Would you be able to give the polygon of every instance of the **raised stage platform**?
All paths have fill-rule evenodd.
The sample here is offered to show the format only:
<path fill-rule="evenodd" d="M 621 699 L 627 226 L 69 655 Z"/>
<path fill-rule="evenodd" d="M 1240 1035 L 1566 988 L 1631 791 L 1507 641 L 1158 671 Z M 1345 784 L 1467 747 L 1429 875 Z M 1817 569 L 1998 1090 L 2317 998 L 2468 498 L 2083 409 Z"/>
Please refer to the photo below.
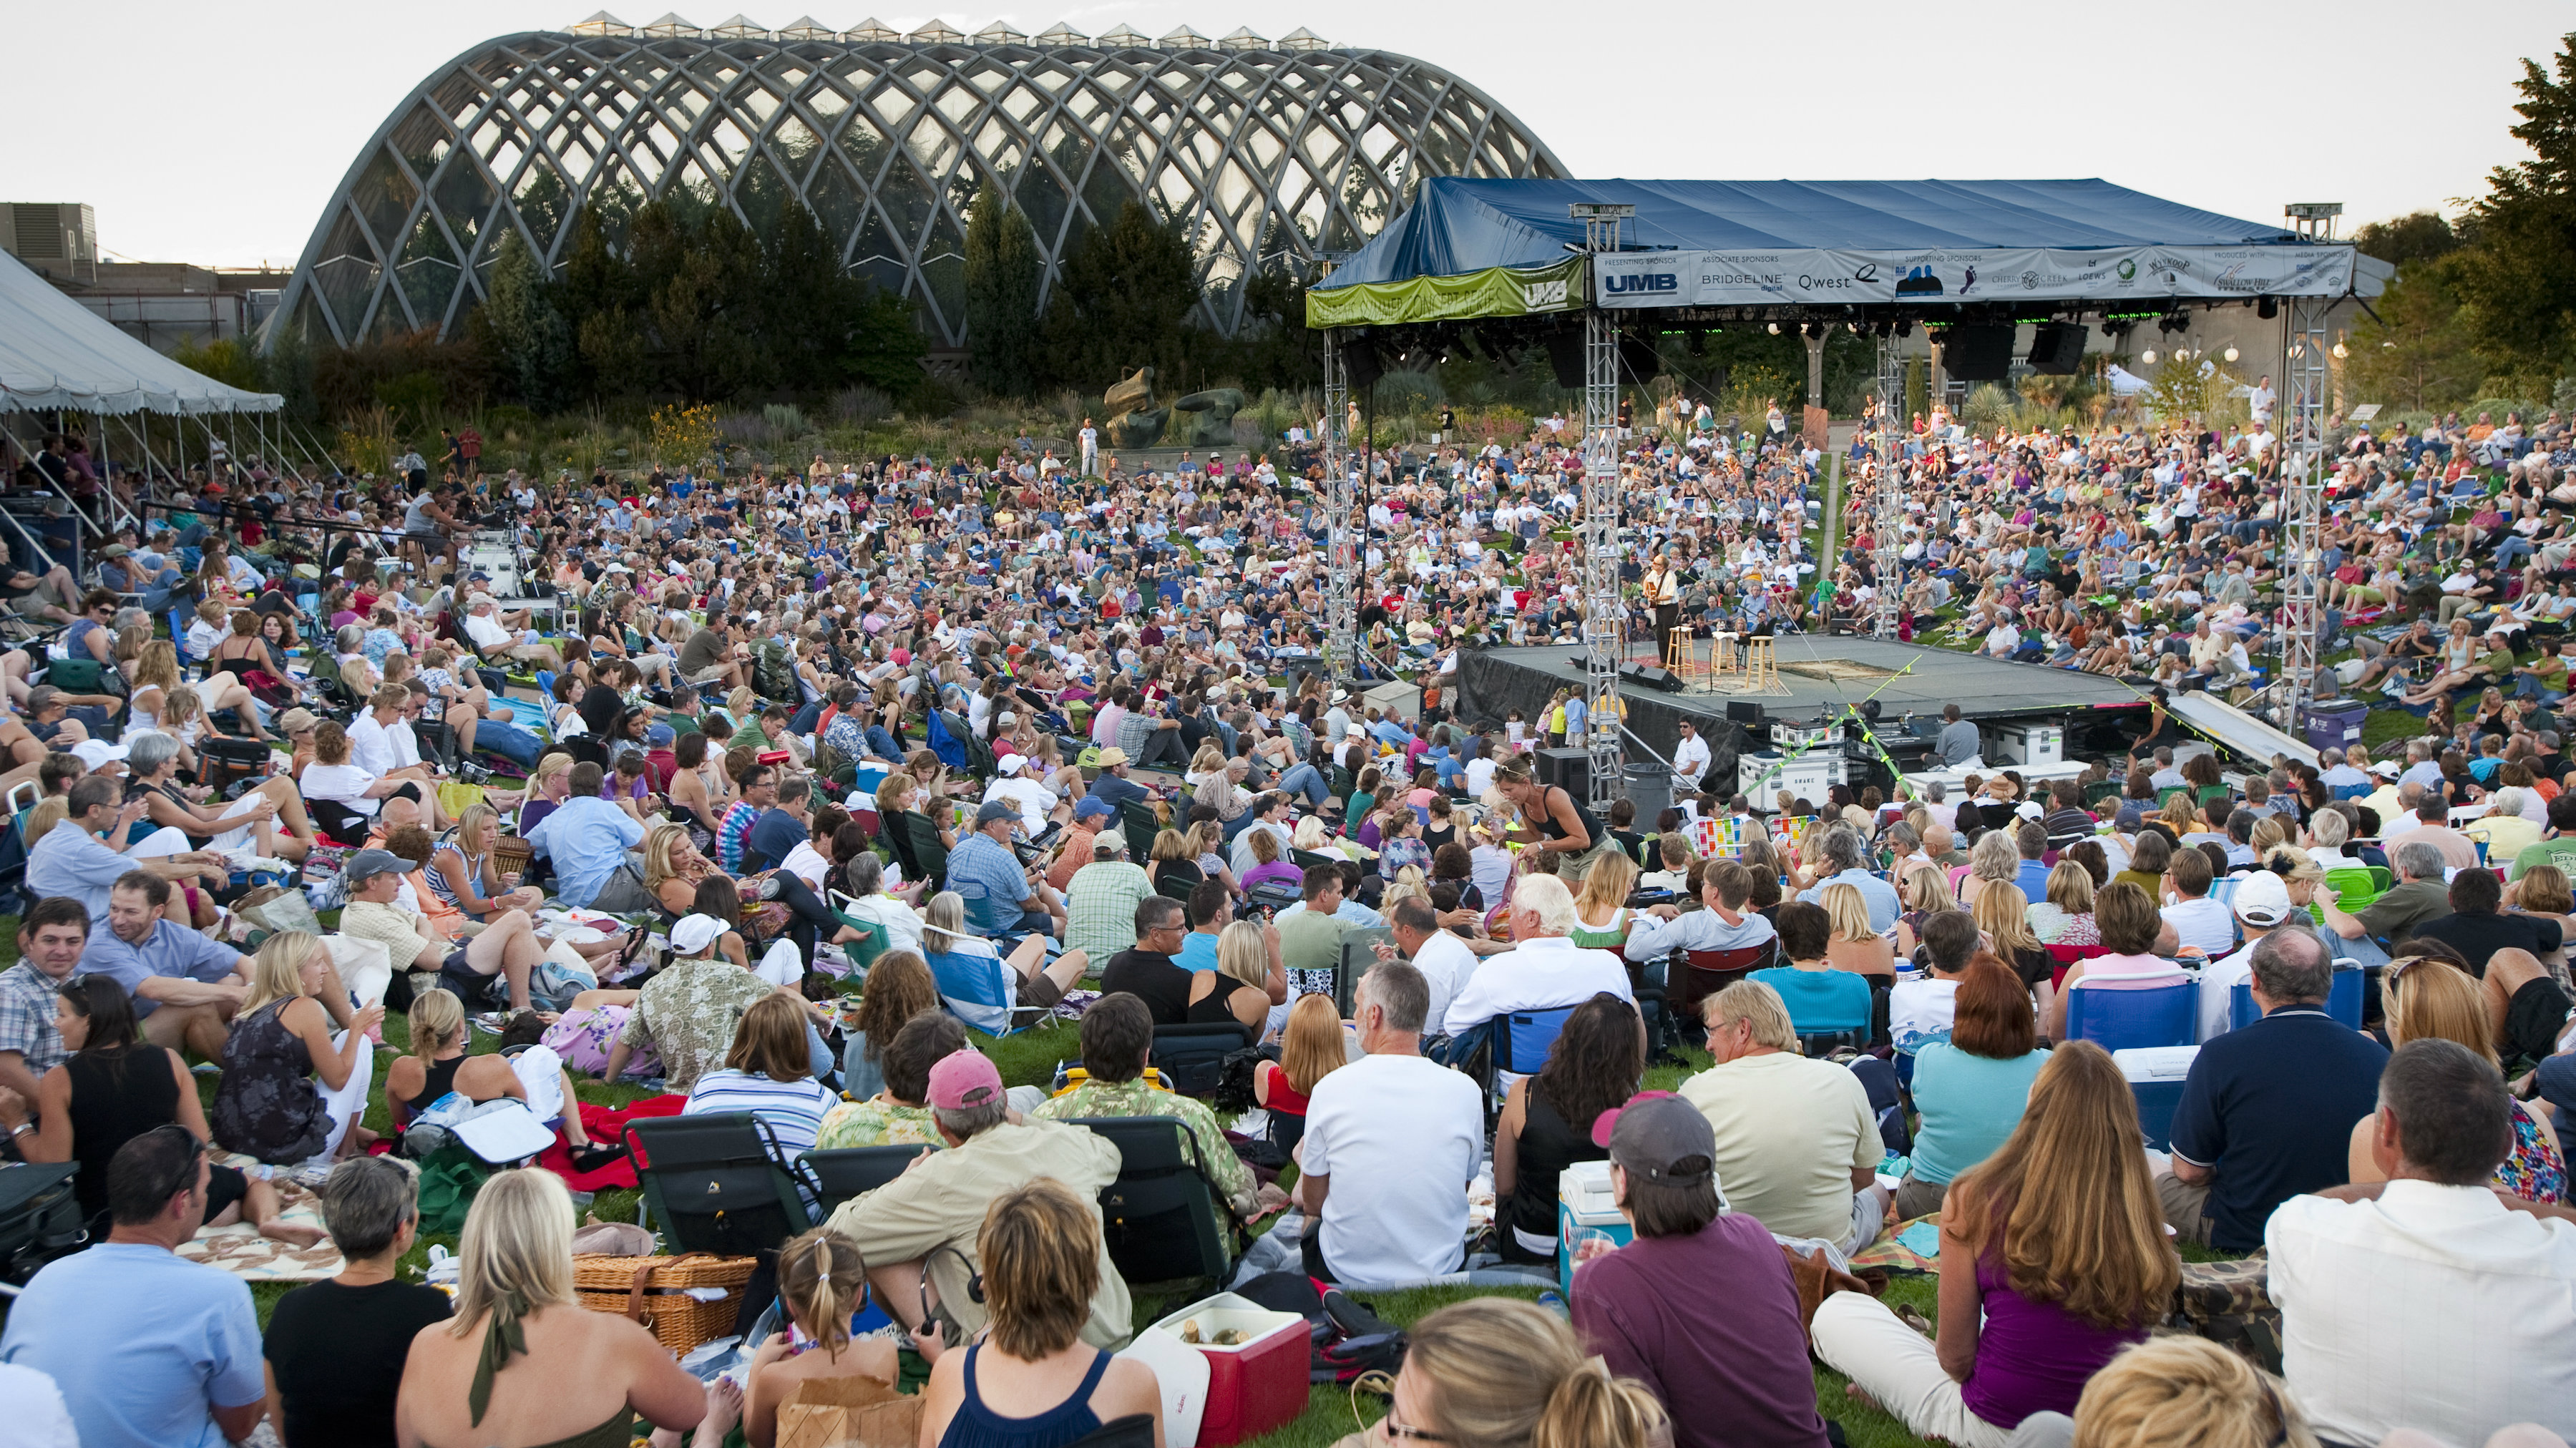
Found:
<path fill-rule="evenodd" d="M 1659 755 L 1670 757 L 1682 719 L 1689 718 L 1711 745 L 1716 782 L 1730 778 L 1736 757 L 1773 749 L 1767 726 L 1751 733 L 1729 704 L 1759 706 L 1764 724 L 1781 720 L 1804 724 L 1841 719 L 1844 707 L 1875 699 L 1879 712 L 1874 731 L 1913 770 L 1902 746 L 1906 716 L 1936 723 L 1944 706 L 1956 702 L 1968 718 L 1983 725 L 2024 723 L 2062 725 L 2065 758 L 2086 758 L 2121 750 L 2144 729 L 2150 702 L 2142 692 L 2118 680 L 2084 672 L 2009 662 L 1932 647 L 1855 636 L 1793 635 L 1773 639 L 1780 687 L 1770 693 L 1710 689 L 1703 680 L 1710 642 L 1699 640 L 1687 689 L 1670 693 L 1629 678 L 1622 686 L 1630 730 Z M 1513 708 L 1535 724 L 1558 689 L 1583 686 L 1586 676 L 1579 647 L 1555 646 L 1470 651 L 1462 658 L 1456 714 L 1468 723 L 1502 722 Z M 1989 749 L 1987 762 L 2001 766 L 2009 758 Z M 1718 676 L 1723 683 L 1740 683 L 1740 676 Z M 1632 745 L 1630 760 L 1645 762 Z"/>

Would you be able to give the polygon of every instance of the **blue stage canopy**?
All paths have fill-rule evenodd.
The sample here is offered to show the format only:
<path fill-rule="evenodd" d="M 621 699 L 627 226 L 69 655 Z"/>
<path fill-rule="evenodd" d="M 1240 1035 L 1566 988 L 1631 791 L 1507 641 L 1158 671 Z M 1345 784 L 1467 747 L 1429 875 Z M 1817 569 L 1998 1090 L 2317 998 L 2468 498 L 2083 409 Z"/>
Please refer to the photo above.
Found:
<path fill-rule="evenodd" d="M 1310 318 L 1316 326 L 1460 316 L 1462 279 L 1504 276 L 1518 285 L 1503 313 L 1569 309 L 1587 304 L 1581 277 L 1560 292 L 1543 289 L 1537 278 L 1564 278 L 1585 228 L 1567 212 L 1571 203 L 1633 204 L 1619 254 L 1594 259 L 1589 300 L 1603 306 L 1652 306 L 1891 303 L 1955 304 L 1985 300 L 2220 300 L 2262 295 L 2342 295 L 2353 280 L 2350 245 L 2315 243 L 2283 227 L 2226 217 L 2092 179 L 2017 181 L 1750 181 L 1516 180 L 1439 177 L 1424 181 L 1416 203 L 1310 291 Z M 1447 299 L 1426 298 L 1414 286 L 1443 278 Z"/>

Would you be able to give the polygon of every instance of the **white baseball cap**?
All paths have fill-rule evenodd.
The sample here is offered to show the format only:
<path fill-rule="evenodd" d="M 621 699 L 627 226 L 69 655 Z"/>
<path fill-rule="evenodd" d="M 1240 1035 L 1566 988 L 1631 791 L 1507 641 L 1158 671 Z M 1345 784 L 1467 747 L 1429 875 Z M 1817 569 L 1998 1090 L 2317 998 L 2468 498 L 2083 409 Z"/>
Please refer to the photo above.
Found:
<path fill-rule="evenodd" d="M 2268 928 L 2279 924 L 2291 914 L 2292 906 L 2282 877 L 2267 870 L 2257 870 L 2241 879 L 2231 902 L 2234 912 L 2247 923 Z"/>

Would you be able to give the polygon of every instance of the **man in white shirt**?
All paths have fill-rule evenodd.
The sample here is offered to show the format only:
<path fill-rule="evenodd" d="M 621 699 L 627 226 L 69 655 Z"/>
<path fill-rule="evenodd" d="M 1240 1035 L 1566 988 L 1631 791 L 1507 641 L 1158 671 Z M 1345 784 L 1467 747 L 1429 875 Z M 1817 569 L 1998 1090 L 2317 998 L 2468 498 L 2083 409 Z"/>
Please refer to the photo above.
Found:
<path fill-rule="evenodd" d="M 1759 947 L 1777 935 L 1769 919 L 1748 909 L 1753 875 L 1738 861 L 1723 859 L 1711 861 L 1702 872 L 1702 910 L 1683 913 L 1670 904 L 1647 907 L 1635 922 L 1623 952 L 1626 958 L 1643 966 L 1678 949 L 1689 953 Z"/>
<path fill-rule="evenodd" d="M 2209 959 L 2231 953 L 2237 942 L 2236 927 L 2227 907 L 2208 896 L 2214 873 L 2206 853 L 2188 846 L 2175 852 L 2166 876 L 2177 899 L 2160 910 L 2165 927 L 2172 932 L 2176 949 L 2197 946 Z"/>
<path fill-rule="evenodd" d="M 2293 904 L 2282 876 L 2259 869 L 2242 878 L 2230 902 L 2237 922 L 2243 929 L 2244 943 L 2240 949 L 2210 962 L 2200 973 L 2195 1042 L 2204 1042 L 2232 1028 L 2231 1004 L 2233 987 L 2252 980 L 2252 955 L 2259 941 L 2289 917 Z"/>
<path fill-rule="evenodd" d="M 2375 1444 L 2399 1427 L 2422 1430 L 2445 1444 L 2478 1444 L 2506 1425 L 2533 1422 L 2563 1437 L 2576 1436 L 2576 1212 L 2506 1196 L 2490 1184 L 2513 1141 L 2510 1098 L 2495 1066 L 2453 1041 L 2431 1036 L 2400 1046 L 2382 1072 L 2367 1150 L 2388 1180 L 2288 1198 L 2268 1218 L 2269 1295 L 2282 1312 L 2284 1375 L 2323 1440 Z"/>
<path fill-rule="evenodd" d="M 1402 1286 L 1456 1271 L 1464 1264 L 1467 1184 L 1477 1172 L 1483 1149 L 1482 1096 L 1473 1080 L 1421 1057 L 1419 1043 L 1431 994 L 1421 972 L 1401 961 L 1377 963 L 1356 983 L 1353 1012 L 1363 1056 L 1329 1074 L 1315 1087 L 1297 1157 L 1301 1172 L 1294 1197 L 1306 1220 L 1302 1266 L 1312 1277 L 1353 1286 Z"/>
<path fill-rule="evenodd" d="M 1788 1012 L 1776 991 L 1760 981 L 1744 979 L 1709 997 L 1703 1008 L 1712 1068 L 1684 1080 L 1678 1093 L 1709 1118 L 1716 1141 L 1716 1163 L 1732 1212 L 1753 1216 L 1777 1237 L 1830 1242 L 1847 1255 L 1876 1238 L 1891 1197 L 1873 1178 L 1886 1150 L 1863 1081 L 1847 1068 L 1801 1055 Z"/>
<path fill-rule="evenodd" d="M 417 740 L 405 716 L 412 696 L 404 684 L 389 684 L 381 686 L 370 698 L 369 708 L 354 719 L 347 731 L 351 746 L 350 763 L 379 779 L 418 779 L 426 785 L 433 783 L 432 773 L 420 756 Z"/>
<path fill-rule="evenodd" d="M 476 594 L 470 599 L 463 629 L 479 653 L 487 659 L 508 658 L 529 662 L 540 668 L 557 671 L 563 668 L 561 657 L 554 647 L 543 642 L 534 631 L 516 632 L 506 627 L 495 615 L 497 604 L 489 594 Z"/>
<path fill-rule="evenodd" d="M 1428 992 L 1429 1005 L 1425 1017 L 1426 1022 L 1444 1021 L 1450 1003 L 1478 968 L 1478 957 L 1465 940 L 1438 925 L 1436 914 L 1426 899 L 1410 898 L 1398 903 L 1388 915 L 1396 947 L 1424 978 Z"/>
<path fill-rule="evenodd" d="M 1676 799 L 1697 794 L 1701 788 L 1701 780 L 1711 764 L 1711 751 L 1706 741 L 1700 737 L 1693 721 L 1684 718 L 1677 727 L 1679 736 L 1671 762 L 1674 775 L 1673 792 Z"/>
<path fill-rule="evenodd" d="M 1059 801 L 1051 789 L 1025 777 L 1022 771 L 1027 759 L 1018 753 L 998 756 L 994 776 L 983 797 L 983 801 L 1007 800 L 1019 809 L 1026 829 L 1032 837 L 1046 829 L 1051 814 L 1067 810 L 1068 802 Z M 1069 810 L 1064 817 L 1069 822 Z"/>
<path fill-rule="evenodd" d="M 1579 947 L 1566 938 L 1580 923 L 1571 894 L 1562 881 L 1551 875 L 1525 876 L 1515 890 L 1509 908 L 1515 948 L 1483 959 L 1465 986 L 1452 997 L 1441 1026 L 1453 1039 L 1453 1052 L 1472 1045 L 1465 1034 L 1511 1011 L 1551 1010 L 1575 1006 L 1601 992 L 1634 1001 L 1624 962 L 1613 952 Z"/>

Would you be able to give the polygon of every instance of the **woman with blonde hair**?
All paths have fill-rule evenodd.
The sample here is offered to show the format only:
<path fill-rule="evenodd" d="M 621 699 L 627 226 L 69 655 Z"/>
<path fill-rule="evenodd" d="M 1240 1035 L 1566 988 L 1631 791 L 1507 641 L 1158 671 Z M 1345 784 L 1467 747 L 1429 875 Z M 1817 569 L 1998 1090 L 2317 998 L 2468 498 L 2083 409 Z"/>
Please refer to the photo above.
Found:
<path fill-rule="evenodd" d="M 1157 832 L 1145 867 L 1149 878 L 1159 892 L 1168 881 L 1193 887 L 1205 880 L 1206 876 L 1199 863 L 1191 834 L 1180 829 L 1167 826 Z"/>
<path fill-rule="evenodd" d="M 1958 901 L 1963 908 L 1972 907 L 1979 894 L 1992 883 L 2013 884 L 2018 876 L 2020 857 L 2011 830 L 1993 829 L 1978 838 L 1970 852 L 1970 861 L 1963 871 L 1954 871 Z"/>
<path fill-rule="evenodd" d="M 2092 876 L 2081 863 L 2063 857 L 2048 875 L 2046 900 L 2030 905 L 2025 915 L 2032 933 L 2042 945 L 2091 946 L 2099 943 L 2099 931 L 2093 916 L 2095 892 Z"/>
<path fill-rule="evenodd" d="M 1988 946 L 2029 988 L 2046 989 L 2053 978 L 2054 960 L 2030 927 L 2028 901 L 2016 883 L 1992 881 L 1969 907 L 1969 913 L 1988 942 Z"/>
<path fill-rule="evenodd" d="M 2479 980 L 2444 959 L 2422 955 L 2402 955 L 2382 973 L 2382 999 L 2391 1050 L 2413 1039 L 2448 1039 L 2498 1066 L 2493 1019 Z M 2522 1099 L 2510 1099 L 2513 1150 L 2496 1169 L 2491 1183 L 2496 1190 L 2531 1202 L 2554 1204 L 2568 1201 L 2568 1171 L 2561 1147 L 2545 1112 L 2534 1112 Z M 2371 1150 L 2375 1114 L 2354 1124 L 2348 1151 L 2348 1180 L 2359 1185 L 2386 1180 Z"/>
<path fill-rule="evenodd" d="M 1831 967 L 1892 984 L 1894 977 L 1894 948 L 1888 938 L 1871 929 L 1867 905 L 1856 886 L 1841 881 L 1825 885 L 1818 899 L 1829 920 L 1830 932 L 1825 959 Z"/>
<path fill-rule="evenodd" d="M 1895 954 L 1911 958 L 1919 942 L 1921 924 L 1933 915 L 1957 908 L 1948 880 L 1939 867 L 1925 862 L 1904 873 L 1901 891 L 1902 911 L 1899 916 L 1895 934 Z"/>
<path fill-rule="evenodd" d="M 1455 1448 L 1640 1448 L 1670 1440 L 1669 1418 L 1654 1392 L 1634 1379 L 1614 1378 L 1598 1357 L 1587 1356 L 1570 1325 L 1532 1302 L 1487 1296 L 1456 1303 L 1424 1317 L 1411 1331 L 1408 1352 L 1390 1386 L 1391 1407 L 1369 1439 L 1385 1446 L 1412 1439 Z"/>
<path fill-rule="evenodd" d="M 2129 1083 L 2107 1053 L 2079 1040 L 2051 1050 L 2032 1085 L 2020 1123 L 1995 1154 L 1952 1180 L 1941 1210 L 1940 1257 L 1954 1268 L 1940 1276 L 1937 1347 L 1865 1293 L 1837 1292 L 1821 1303 L 1811 1325 L 1817 1356 L 1851 1380 L 1850 1395 L 1900 1414 L 1913 1434 L 1969 1448 L 2005 1448 L 2018 1424 L 2036 1412 L 2073 1410 L 2088 1379 L 2165 1315 L 2180 1277 L 2180 1260 L 2167 1238 Z"/>
<path fill-rule="evenodd" d="M 849 1329 L 852 1316 L 868 1303 L 866 1264 L 855 1241 L 830 1227 L 817 1227 L 790 1240 L 778 1252 L 779 1299 L 789 1320 L 789 1329 L 771 1335 L 757 1350 L 746 1369 L 743 1433 L 751 1448 L 771 1448 L 777 1439 L 777 1411 L 805 1382 L 857 1377 L 871 1378 L 892 1388 L 901 1368 L 893 1341 L 874 1335 L 854 1340 Z"/>
<path fill-rule="evenodd" d="M 1046 958 L 1047 937 L 1039 933 L 1028 936 L 1005 958 L 992 943 L 967 931 L 962 896 L 954 889 L 938 892 L 924 908 L 923 953 L 935 976 L 942 968 L 942 957 L 962 956 L 1001 960 L 1014 998 L 997 1006 L 969 1006 L 957 1009 L 962 1020 L 995 1035 L 1007 1028 L 1012 1005 L 1023 1001 L 1031 1005 L 1052 1005 L 1079 982 L 1090 961 L 1084 949 L 1069 948 L 1051 963 Z"/>
<path fill-rule="evenodd" d="M 1251 921 L 1236 920 L 1219 933 L 1215 971 L 1193 971 L 1185 1024 L 1239 1024 L 1259 1033 L 1265 1026 L 1273 1001 L 1286 999 L 1286 980 L 1282 956 L 1263 927 Z"/>
<path fill-rule="evenodd" d="M 689 841 L 686 827 L 676 824 L 664 824 L 650 827 L 643 845 L 644 883 L 662 909 L 675 919 L 693 909 L 697 887 L 714 872 L 714 866 Z"/>
<path fill-rule="evenodd" d="M 338 983 L 329 954 L 316 936 L 298 930 L 273 934 L 254 955 L 249 991 L 235 1016 L 222 1053 L 222 1071 L 210 1118 L 217 1141 L 272 1166 L 327 1167 L 345 1144 L 362 1147 L 373 1135 L 357 1124 L 365 1109 L 374 1066 L 372 1033 L 385 1014 L 381 1004 L 359 1007 L 335 1042 L 329 1017 L 317 996 Z"/>
<path fill-rule="evenodd" d="M 1639 873 L 1635 860 L 1624 850 L 1595 851 L 1575 901 L 1578 923 L 1567 937 L 1579 947 L 1623 951 L 1635 921 L 1626 904 Z"/>
<path fill-rule="evenodd" d="M 2321 1448 L 2287 1384 L 2253 1366 L 2245 1357 L 2202 1337 L 2178 1335 L 2158 1337 L 2124 1349 L 2087 1383 L 2070 1422 L 2054 1412 L 2036 1415 L 2023 1426 L 2037 1442 L 2064 1441 L 2080 1448 Z M 2401 1433 L 2386 1440 L 2385 1448 L 2398 1448 Z"/>
<path fill-rule="evenodd" d="M 1064 1448 L 1122 1417 L 1141 1414 L 1152 1418 L 1154 1448 L 1163 1445 L 1162 1393 L 1150 1366 L 1087 1345 L 1080 1337 L 1101 1280 L 1101 1238 L 1099 1209 L 1053 1178 L 1043 1177 L 999 1195 L 988 1209 L 976 1243 L 991 1326 L 986 1338 L 968 1347 L 939 1353 L 922 1394 L 922 1444 L 973 1444 L 980 1448 Z"/>
<path fill-rule="evenodd" d="M 701 1448 L 719 1442 L 739 1412 L 739 1394 L 726 1384 L 700 1384 L 645 1327 L 620 1315 L 582 1309 L 573 1289 L 572 1239 L 576 1213 L 562 1179 L 546 1171 L 507 1171 L 494 1175 L 474 1197 L 459 1244 L 455 1314 L 442 1331 L 423 1331 L 411 1344 L 395 1409 L 396 1438 L 405 1445 L 546 1444 L 551 1448 L 624 1448 L 637 1415 L 666 1430 L 698 1430 Z"/>
<path fill-rule="evenodd" d="M 1269 1139 L 1284 1152 L 1293 1152 L 1303 1135 L 1307 1106 L 1317 1082 L 1349 1060 L 1345 1029 L 1328 993 L 1314 992 L 1299 996 L 1289 1009 L 1281 1035 L 1280 1059 L 1258 1063 L 1253 1077 L 1256 1100 L 1269 1114 Z"/>

